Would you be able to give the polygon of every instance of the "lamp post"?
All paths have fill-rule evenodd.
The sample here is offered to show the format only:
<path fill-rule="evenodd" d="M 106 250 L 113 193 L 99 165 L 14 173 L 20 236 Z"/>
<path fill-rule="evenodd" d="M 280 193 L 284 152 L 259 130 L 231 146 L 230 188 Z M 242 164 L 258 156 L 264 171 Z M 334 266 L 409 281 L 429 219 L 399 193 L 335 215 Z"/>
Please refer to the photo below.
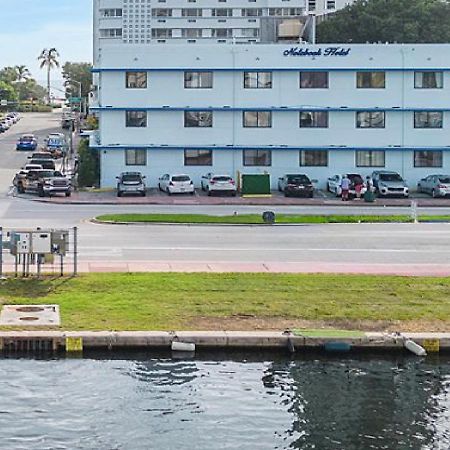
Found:
<path fill-rule="evenodd" d="M 83 104 L 82 99 L 82 83 L 78 81 L 74 80 L 71 80 L 70 82 L 75 84 L 78 85 L 79 90 L 80 106 L 79 105 L 80 111 L 79 110 L 81 116 L 82 112 L 83 114 L 82 107 Z"/>

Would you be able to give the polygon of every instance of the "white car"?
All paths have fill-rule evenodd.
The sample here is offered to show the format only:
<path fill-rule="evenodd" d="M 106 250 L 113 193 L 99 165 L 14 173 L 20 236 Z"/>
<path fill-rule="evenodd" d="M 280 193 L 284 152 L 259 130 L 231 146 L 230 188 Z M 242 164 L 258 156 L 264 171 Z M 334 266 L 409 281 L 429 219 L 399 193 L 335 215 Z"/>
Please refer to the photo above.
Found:
<path fill-rule="evenodd" d="M 164 174 L 159 178 L 158 185 L 159 190 L 165 192 L 170 195 L 177 193 L 188 193 L 193 195 L 195 191 L 194 185 L 189 175 L 183 174 Z"/>
<path fill-rule="evenodd" d="M 222 192 L 229 193 L 233 196 L 236 196 L 237 190 L 235 182 L 231 176 L 227 175 L 219 175 L 211 173 L 207 173 L 206 175 L 202 176 L 201 181 L 201 187 L 202 191 L 206 191 L 209 196 L 216 192 Z"/>
<path fill-rule="evenodd" d="M 426 177 L 421 179 L 418 184 L 418 192 L 429 193 L 433 197 L 444 197 L 450 195 L 450 175 L 436 174 L 434 175 L 430 175 Z"/>
<path fill-rule="evenodd" d="M 367 189 L 363 179 L 362 179 L 361 175 L 353 173 L 346 174 L 350 181 L 349 196 L 354 197 L 356 196 L 355 183 L 362 184 L 362 188 L 360 194 L 364 195 Z M 327 190 L 332 193 L 339 197 L 342 193 L 341 185 L 342 179 L 342 175 L 338 174 L 332 177 L 328 178 L 327 183 Z"/>

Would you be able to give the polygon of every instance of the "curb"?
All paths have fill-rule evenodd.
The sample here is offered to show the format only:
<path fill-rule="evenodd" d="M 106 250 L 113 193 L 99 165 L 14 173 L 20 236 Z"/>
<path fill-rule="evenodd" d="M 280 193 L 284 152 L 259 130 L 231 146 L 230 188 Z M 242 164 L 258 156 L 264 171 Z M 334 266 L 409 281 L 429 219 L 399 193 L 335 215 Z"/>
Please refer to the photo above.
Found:
<path fill-rule="evenodd" d="M 105 348 L 110 350 L 127 348 L 144 349 L 156 348 L 169 350 L 173 342 L 191 343 L 200 348 L 207 349 L 211 348 L 231 350 L 241 348 L 257 351 L 264 349 L 286 349 L 292 352 L 296 350 L 314 350 L 327 349 L 328 344 L 344 347 L 339 351 L 360 350 L 377 350 L 396 351 L 403 350 L 407 340 L 412 340 L 423 347 L 431 353 L 450 350 L 450 333 L 407 333 L 401 334 L 371 333 L 362 333 L 361 337 L 311 337 L 306 335 L 294 334 L 288 330 L 284 332 L 211 331 L 123 331 L 119 332 L 107 331 L 90 332 L 62 331 L 34 331 L 0 332 L 0 350 L 6 351 L 15 349 L 35 351 L 40 348 L 39 343 L 47 343 L 47 349 L 71 351 L 70 349 L 75 342 L 78 351 L 85 349 L 98 349 Z"/>

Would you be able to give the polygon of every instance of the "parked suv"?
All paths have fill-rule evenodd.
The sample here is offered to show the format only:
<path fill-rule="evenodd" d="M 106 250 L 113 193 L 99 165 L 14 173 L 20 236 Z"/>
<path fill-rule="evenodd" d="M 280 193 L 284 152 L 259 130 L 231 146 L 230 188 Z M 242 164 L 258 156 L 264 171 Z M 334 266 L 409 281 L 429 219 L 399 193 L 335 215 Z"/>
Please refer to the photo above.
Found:
<path fill-rule="evenodd" d="M 201 181 L 201 187 L 202 191 L 206 191 L 209 196 L 215 193 L 224 192 L 229 193 L 233 196 L 236 196 L 237 190 L 235 182 L 231 176 L 227 175 L 217 175 L 212 173 L 208 173 L 202 176 Z"/>
<path fill-rule="evenodd" d="M 117 196 L 120 197 L 124 194 L 137 194 L 142 196 L 146 196 L 146 186 L 144 181 L 146 177 L 139 172 L 124 172 L 120 174 L 120 176 L 116 177 L 118 181 L 117 184 Z"/>
<path fill-rule="evenodd" d="M 313 197 L 314 189 L 312 182 L 307 175 L 303 174 L 286 174 L 278 179 L 278 188 L 280 192 L 284 192 L 285 197 L 292 196 L 302 196 L 311 198 Z"/>
<path fill-rule="evenodd" d="M 28 191 L 37 192 L 40 197 L 49 196 L 56 193 L 64 193 L 67 198 L 71 195 L 71 183 L 69 179 L 63 175 L 58 171 L 41 169 L 43 170 L 31 170 L 27 171 L 25 170 L 18 173 L 14 178 L 13 183 L 16 187 L 19 193 L 24 193 Z"/>
<path fill-rule="evenodd" d="M 409 190 L 406 182 L 397 172 L 389 171 L 374 171 L 372 174 L 373 185 L 378 195 L 383 196 L 402 196 L 407 198 L 409 195 Z"/>

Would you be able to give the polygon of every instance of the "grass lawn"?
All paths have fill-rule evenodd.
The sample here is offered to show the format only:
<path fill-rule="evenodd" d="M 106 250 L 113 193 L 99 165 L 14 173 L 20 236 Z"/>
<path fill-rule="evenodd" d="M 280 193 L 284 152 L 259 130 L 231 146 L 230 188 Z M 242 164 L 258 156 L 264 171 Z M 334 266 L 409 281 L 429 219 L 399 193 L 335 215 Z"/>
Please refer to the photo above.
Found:
<path fill-rule="evenodd" d="M 0 283 L 0 296 L 2 304 L 60 304 L 63 330 L 130 330 L 281 329 L 285 326 L 296 328 L 319 328 L 323 326 L 350 329 L 384 329 L 390 324 L 398 329 L 421 327 L 430 331 L 450 329 L 450 278 L 427 278 L 343 275 L 254 274 L 191 274 L 173 273 L 119 274 L 85 274 L 77 278 L 34 280 L 5 280 Z"/>
<path fill-rule="evenodd" d="M 153 223 L 175 223 L 216 224 L 262 224 L 264 223 L 260 214 L 243 214 L 228 216 L 219 216 L 196 214 L 111 214 L 98 216 L 96 220 L 101 221 L 122 223 L 124 222 Z M 276 215 L 276 223 L 281 224 L 296 224 L 345 223 L 379 223 L 394 222 L 407 223 L 413 221 L 409 215 L 287 215 L 281 215 Z"/>

